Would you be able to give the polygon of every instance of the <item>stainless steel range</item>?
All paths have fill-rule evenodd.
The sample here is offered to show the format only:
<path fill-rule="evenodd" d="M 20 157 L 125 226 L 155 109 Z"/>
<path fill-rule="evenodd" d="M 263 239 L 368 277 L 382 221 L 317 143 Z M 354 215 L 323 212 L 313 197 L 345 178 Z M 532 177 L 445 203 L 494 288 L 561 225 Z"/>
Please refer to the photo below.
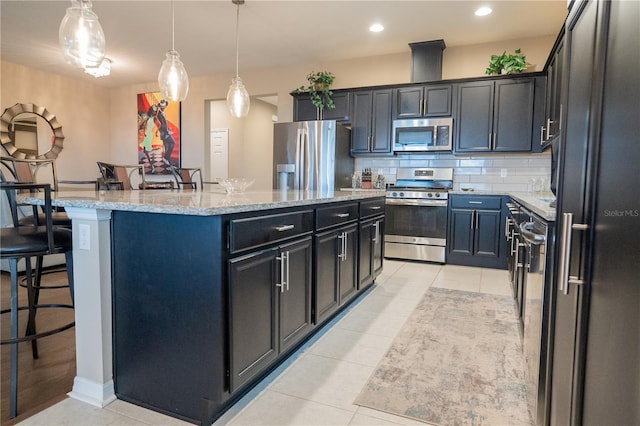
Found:
<path fill-rule="evenodd" d="M 395 185 L 387 187 L 386 204 L 385 257 L 394 258 L 444 263 L 446 248 L 448 191 L 453 187 L 453 168 L 400 168 L 397 172 Z"/>

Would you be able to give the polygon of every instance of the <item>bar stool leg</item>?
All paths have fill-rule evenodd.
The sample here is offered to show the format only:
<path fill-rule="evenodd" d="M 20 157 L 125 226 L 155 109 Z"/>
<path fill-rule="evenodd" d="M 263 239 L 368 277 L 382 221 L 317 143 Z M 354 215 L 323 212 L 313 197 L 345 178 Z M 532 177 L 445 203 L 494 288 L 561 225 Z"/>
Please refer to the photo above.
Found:
<path fill-rule="evenodd" d="M 36 334 L 36 326 L 35 319 L 37 311 L 36 305 L 38 297 L 37 292 L 37 288 L 34 288 L 34 283 L 31 265 L 31 257 L 25 257 L 26 269 L 26 278 L 28 301 L 28 309 L 29 315 L 25 335 L 30 336 Z M 31 340 L 32 346 L 32 353 L 33 359 L 38 359 L 37 339 Z M 42 264 L 42 257 L 38 257 L 36 271 L 36 285 L 39 285 L 40 268 Z"/>
<path fill-rule="evenodd" d="M 18 339 L 18 282 L 17 259 L 13 258 L 8 260 L 10 264 L 11 284 L 11 339 Z M 17 412 L 17 392 L 18 370 L 18 343 L 16 342 L 11 344 L 10 359 L 11 364 L 10 375 L 9 419 L 16 418 Z"/>

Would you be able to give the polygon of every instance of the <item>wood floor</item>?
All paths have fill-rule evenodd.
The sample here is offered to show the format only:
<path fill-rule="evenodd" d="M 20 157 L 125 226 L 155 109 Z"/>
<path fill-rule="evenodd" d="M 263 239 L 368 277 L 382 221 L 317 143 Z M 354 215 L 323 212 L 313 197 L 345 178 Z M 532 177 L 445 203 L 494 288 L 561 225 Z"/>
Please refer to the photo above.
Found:
<path fill-rule="evenodd" d="M 18 380 L 18 416 L 9 421 L 10 345 L 1 345 L 1 394 L 0 425 L 13 425 L 50 406 L 64 399 L 67 393 L 71 391 L 76 368 L 75 357 L 75 327 L 65 331 L 38 340 L 39 359 L 32 359 L 31 344 L 28 342 L 19 344 Z M 73 311 L 69 309 L 40 309 L 37 315 L 37 331 L 43 331 L 60 326 L 73 320 Z M 41 290 L 39 303 L 57 303 L 70 304 L 69 289 Z M 0 303 L 3 310 L 10 307 L 10 274 L 2 271 L 0 279 L 1 295 Z M 60 285 L 67 282 L 66 271 L 51 271 L 43 276 L 44 284 Z M 1 335 L 3 339 L 10 337 L 10 314 L 2 314 L 1 325 Z M 20 311 L 19 332 L 22 336 L 25 330 L 27 315 L 26 311 Z M 20 305 L 26 305 L 26 288 L 19 287 Z"/>

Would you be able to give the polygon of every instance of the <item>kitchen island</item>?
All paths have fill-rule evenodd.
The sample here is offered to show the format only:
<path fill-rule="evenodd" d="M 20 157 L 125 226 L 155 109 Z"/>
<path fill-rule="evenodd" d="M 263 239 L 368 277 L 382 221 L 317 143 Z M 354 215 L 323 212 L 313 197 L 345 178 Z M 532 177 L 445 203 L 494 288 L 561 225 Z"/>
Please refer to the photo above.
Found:
<path fill-rule="evenodd" d="M 381 272 L 383 254 L 384 192 L 335 192 L 324 194 L 309 192 L 248 192 L 229 195 L 204 191 L 155 191 L 59 192 L 51 203 L 65 208 L 73 222 L 77 373 L 70 396 L 103 407 L 117 397 L 194 423 L 210 423 L 332 316 L 355 299 Z M 25 199 L 36 205 L 42 202 L 36 197 Z"/>

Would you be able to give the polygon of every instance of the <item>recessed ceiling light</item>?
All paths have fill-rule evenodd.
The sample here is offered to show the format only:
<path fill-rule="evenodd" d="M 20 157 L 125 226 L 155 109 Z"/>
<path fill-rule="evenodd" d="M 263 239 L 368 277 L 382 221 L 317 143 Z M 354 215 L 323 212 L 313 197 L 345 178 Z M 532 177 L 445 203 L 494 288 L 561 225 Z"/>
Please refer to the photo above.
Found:
<path fill-rule="evenodd" d="M 484 16 L 488 15 L 492 13 L 492 9 L 488 7 L 481 7 L 475 11 L 475 15 L 478 16 Z"/>
<path fill-rule="evenodd" d="M 376 23 L 369 27 L 369 30 L 372 32 L 380 32 L 384 30 L 384 26 L 382 24 Z"/>

